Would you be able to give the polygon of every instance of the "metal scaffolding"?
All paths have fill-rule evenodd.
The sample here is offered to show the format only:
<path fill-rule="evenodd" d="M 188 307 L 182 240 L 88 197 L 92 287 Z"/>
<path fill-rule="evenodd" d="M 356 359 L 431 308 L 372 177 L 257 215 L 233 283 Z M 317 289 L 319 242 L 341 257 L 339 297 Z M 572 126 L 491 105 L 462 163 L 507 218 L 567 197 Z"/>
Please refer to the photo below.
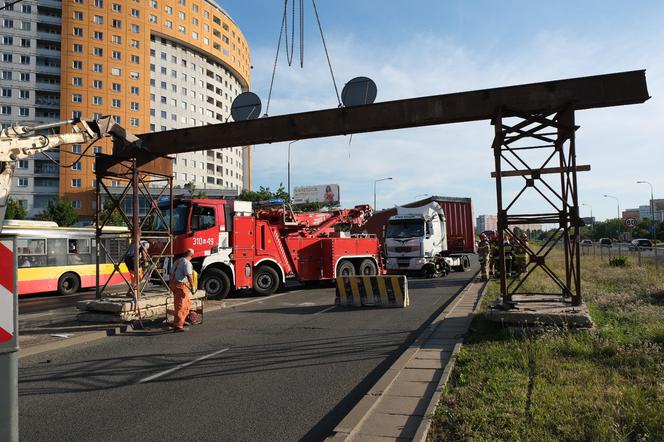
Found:
<path fill-rule="evenodd" d="M 166 260 L 173 258 L 173 178 L 167 168 L 139 166 L 135 158 L 120 162 L 113 161 L 111 155 L 98 155 L 96 170 L 97 209 L 96 214 L 96 284 L 97 288 L 96 295 L 98 299 L 108 295 L 124 294 L 132 297 L 137 308 L 137 301 L 145 291 L 170 291 L 162 270 Z M 119 213 L 126 231 L 107 228 L 114 213 Z M 104 283 L 100 280 L 100 265 L 110 264 L 114 267 Z M 159 209 L 159 201 L 167 198 L 169 202 L 169 211 L 165 214 Z M 147 250 L 140 250 L 144 241 L 148 243 Z M 133 265 L 134 272 L 129 272 L 127 267 Z M 120 288 L 112 282 L 119 280 Z M 145 207 L 145 211 L 141 214 L 141 206 Z M 171 161 L 163 158 L 157 161 Z"/>
<path fill-rule="evenodd" d="M 492 122 L 495 132 L 492 148 L 494 154 L 495 170 L 492 174 L 496 181 L 498 224 L 497 241 L 499 256 L 500 291 L 504 304 L 509 305 L 515 295 L 556 295 L 575 306 L 581 305 L 580 256 L 579 231 L 582 224 L 579 215 L 577 172 L 590 170 L 590 166 L 576 166 L 575 133 L 578 128 L 574 122 L 574 111 L 569 108 L 556 112 L 526 114 L 508 110 L 499 111 Z M 552 224 L 556 226 L 555 232 L 540 247 L 532 247 L 515 233 L 515 227 L 527 224 Z M 504 238 L 513 246 L 523 248 L 528 256 L 526 269 L 518 278 L 508 279 Z M 559 290 L 552 293 L 535 293 L 531 291 L 519 291 L 536 269 L 541 269 L 555 284 Z M 565 275 L 557 275 L 547 261 L 550 253 L 559 242 L 563 244 Z M 534 213 L 527 210 L 520 214 L 517 206 L 531 194 L 544 209 Z M 513 180 L 518 180 L 522 182 L 514 186 Z M 506 189 L 506 184 L 512 184 L 510 190 Z"/>

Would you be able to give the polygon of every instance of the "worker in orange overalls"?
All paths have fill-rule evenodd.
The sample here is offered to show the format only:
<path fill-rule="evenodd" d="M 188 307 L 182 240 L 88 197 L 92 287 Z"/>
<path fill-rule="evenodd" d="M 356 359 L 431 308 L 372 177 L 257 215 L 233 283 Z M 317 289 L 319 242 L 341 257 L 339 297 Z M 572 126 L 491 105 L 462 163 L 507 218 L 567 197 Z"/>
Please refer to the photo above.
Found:
<path fill-rule="evenodd" d="M 174 310 L 175 310 L 173 327 L 175 332 L 182 332 L 186 330 L 184 327 L 186 318 L 188 317 L 191 303 L 190 296 L 193 292 L 193 268 L 191 261 L 194 253 L 193 249 L 187 249 L 183 257 L 176 261 L 170 274 L 169 285 L 174 295 Z"/>

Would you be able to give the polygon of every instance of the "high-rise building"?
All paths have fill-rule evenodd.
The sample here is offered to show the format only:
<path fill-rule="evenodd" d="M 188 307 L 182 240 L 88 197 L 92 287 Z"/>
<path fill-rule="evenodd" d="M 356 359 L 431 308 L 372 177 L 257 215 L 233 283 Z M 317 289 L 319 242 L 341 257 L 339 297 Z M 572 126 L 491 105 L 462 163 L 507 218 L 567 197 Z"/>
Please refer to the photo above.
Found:
<path fill-rule="evenodd" d="M 489 231 L 497 231 L 497 215 L 479 215 L 476 220 L 476 228 L 478 232 Z"/>
<path fill-rule="evenodd" d="M 250 86 L 250 50 L 239 28 L 224 10 L 210 0 L 25 0 L 8 10 L 0 11 L 0 33 L 4 43 L 1 60 L 2 88 L 0 124 L 46 122 L 75 118 L 96 118 L 109 114 L 132 133 L 141 133 L 218 123 L 228 120 L 232 100 Z M 58 158 L 60 163 L 67 166 L 59 168 L 43 155 L 20 164 L 13 185 L 12 194 L 34 215 L 44 208 L 48 200 L 59 196 L 68 199 L 82 216 L 91 216 L 95 209 L 94 157 L 81 156 L 88 146 L 63 147 Z M 229 149 L 220 149 L 178 155 L 173 168 L 176 187 L 193 183 L 199 188 L 240 190 L 250 185 L 250 150 L 247 146 Z M 99 152 L 110 153 L 111 141 L 105 140 L 92 145 L 87 153 Z"/>

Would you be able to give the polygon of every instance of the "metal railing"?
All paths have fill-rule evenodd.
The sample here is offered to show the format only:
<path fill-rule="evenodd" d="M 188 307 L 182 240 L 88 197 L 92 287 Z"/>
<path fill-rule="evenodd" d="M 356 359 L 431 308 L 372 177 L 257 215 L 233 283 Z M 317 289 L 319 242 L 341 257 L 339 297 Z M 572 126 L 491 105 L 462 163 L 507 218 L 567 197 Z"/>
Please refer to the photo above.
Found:
<path fill-rule="evenodd" d="M 649 264 L 653 264 L 657 270 L 664 262 L 664 247 L 636 247 L 626 243 L 614 243 L 610 245 L 604 245 L 597 243 L 591 244 L 581 244 L 581 256 L 594 256 L 602 258 L 610 259 L 614 257 L 624 256 L 628 258 L 631 263 L 639 266 Z"/>

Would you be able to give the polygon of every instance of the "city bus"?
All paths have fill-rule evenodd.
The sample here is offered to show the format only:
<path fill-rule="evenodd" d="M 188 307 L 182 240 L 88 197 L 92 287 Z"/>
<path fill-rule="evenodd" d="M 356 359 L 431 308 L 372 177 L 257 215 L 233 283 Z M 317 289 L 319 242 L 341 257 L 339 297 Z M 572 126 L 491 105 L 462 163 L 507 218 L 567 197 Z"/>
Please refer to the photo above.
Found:
<path fill-rule="evenodd" d="M 56 291 L 61 295 L 71 295 L 83 289 L 96 287 L 96 258 L 95 229 L 91 227 L 82 228 L 60 227 L 54 222 L 25 220 L 6 220 L 1 234 L 15 237 L 17 242 L 18 268 L 18 296 Z M 128 247 L 129 241 L 128 229 L 124 227 L 105 227 L 103 231 L 116 232 L 119 234 L 105 240 L 106 249 L 116 262 L 123 256 Z M 104 252 L 100 251 L 100 285 L 104 285 L 113 271 L 113 265 Z M 123 276 L 116 271 L 108 285 L 120 284 L 124 281 Z M 126 265 L 122 262 L 120 270 L 128 281 L 130 277 Z"/>

